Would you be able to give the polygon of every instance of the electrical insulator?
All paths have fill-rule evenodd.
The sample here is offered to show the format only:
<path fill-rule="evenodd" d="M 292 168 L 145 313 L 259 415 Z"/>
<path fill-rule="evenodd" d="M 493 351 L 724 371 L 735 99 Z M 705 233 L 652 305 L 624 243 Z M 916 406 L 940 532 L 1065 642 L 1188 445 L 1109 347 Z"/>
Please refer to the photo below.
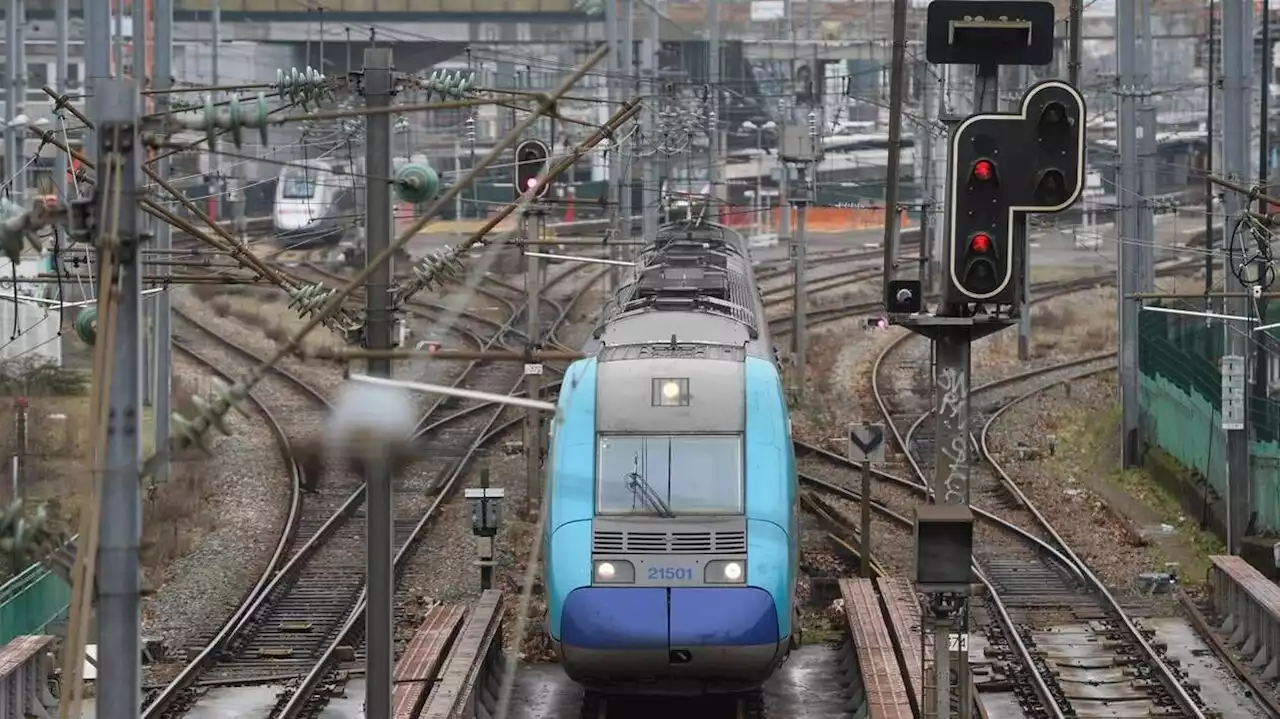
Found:
<path fill-rule="evenodd" d="M 325 99 L 331 98 L 331 93 L 327 84 L 327 78 L 315 68 L 307 67 L 301 72 L 295 66 L 287 73 L 282 69 L 278 70 L 275 88 L 282 98 L 307 110 L 310 103 L 318 106 Z"/>
<path fill-rule="evenodd" d="M 310 284 L 301 286 L 291 291 L 291 299 L 287 306 L 297 310 L 300 315 L 305 318 L 321 309 L 331 297 L 335 294 L 336 290 L 328 289 L 319 284 Z"/>
<path fill-rule="evenodd" d="M 219 130 L 229 131 L 234 145 L 238 148 L 243 144 L 242 130 L 246 127 L 258 129 L 261 144 L 268 145 L 269 112 L 264 94 L 259 93 L 255 101 L 248 105 L 242 105 L 239 97 L 233 96 L 224 107 L 216 106 L 212 96 L 205 96 L 203 107 L 197 110 L 182 112 L 172 116 L 174 123 L 186 129 L 205 132 L 208 145 L 211 149 L 215 147 Z"/>
<path fill-rule="evenodd" d="M 97 325 L 97 319 L 98 313 L 96 307 L 83 307 L 78 313 L 74 322 L 74 328 L 77 335 L 81 341 L 90 346 L 94 345 L 96 341 Z"/>
<path fill-rule="evenodd" d="M 428 101 L 434 97 L 443 100 L 463 100 L 473 95 L 477 90 L 474 80 L 474 75 L 470 73 L 464 74 L 460 71 L 452 73 L 448 71 L 435 71 L 428 77 L 420 81 L 420 87 L 427 92 Z"/>
<path fill-rule="evenodd" d="M 456 277 L 461 269 L 458 252 L 448 245 L 429 254 L 414 264 L 410 269 L 411 278 L 399 294 L 395 304 L 401 304 L 419 291 L 435 287 L 448 278 Z"/>
<path fill-rule="evenodd" d="M 397 197 L 402 201 L 414 204 L 419 204 L 433 199 L 438 193 L 440 185 L 437 173 L 428 165 L 415 163 L 411 163 L 402 166 L 396 173 L 394 185 Z"/>

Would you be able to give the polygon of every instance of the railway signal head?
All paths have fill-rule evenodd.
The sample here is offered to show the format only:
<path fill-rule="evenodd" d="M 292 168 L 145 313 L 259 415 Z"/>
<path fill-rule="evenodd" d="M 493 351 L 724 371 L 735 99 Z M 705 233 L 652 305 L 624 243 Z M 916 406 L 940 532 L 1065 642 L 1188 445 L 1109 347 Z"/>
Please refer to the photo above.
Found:
<path fill-rule="evenodd" d="M 1024 238 L 1015 237 L 1026 213 L 1055 213 L 1069 208 L 1081 194 L 1084 182 L 1085 112 L 1082 96 L 1070 85 L 1057 81 L 1041 82 L 1026 93 L 1018 112 L 979 114 L 965 119 L 952 136 L 949 191 L 951 195 L 949 236 L 950 272 L 943 293 L 944 303 L 981 303 L 996 305 L 1013 304 L 1023 278 L 1015 276 L 1015 268 L 1028 265 L 1020 257 L 1026 250 Z"/>
<path fill-rule="evenodd" d="M 516 181 L 515 192 L 517 199 L 537 185 L 540 176 L 546 171 L 549 157 L 549 151 L 547 145 L 539 140 L 525 140 L 516 147 Z M 534 197 L 540 199 L 545 196 L 551 183 L 546 181 Z"/>
<path fill-rule="evenodd" d="M 952 180 L 952 236 L 950 280 L 946 300 L 953 302 L 1002 302 L 1012 289 L 1012 217 L 1010 209 L 1016 186 L 1004 177 L 1005 168 L 1000 161 L 1003 147 L 999 127 L 979 121 L 966 123 L 957 134 L 953 162 L 957 174 Z"/>
<path fill-rule="evenodd" d="M 1082 192 L 1085 177 L 1084 164 L 1084 107 L 1082 97 L 1070 86 L 1057 82 L 1044 84 L 1032 90 L 1024 104 L 1029 120 L 1033 120 L 1035 172 L 1031 180 L 1033 189 L 1029 204 L 1039 212 L 1058 212 L 1072 205 Z"/>

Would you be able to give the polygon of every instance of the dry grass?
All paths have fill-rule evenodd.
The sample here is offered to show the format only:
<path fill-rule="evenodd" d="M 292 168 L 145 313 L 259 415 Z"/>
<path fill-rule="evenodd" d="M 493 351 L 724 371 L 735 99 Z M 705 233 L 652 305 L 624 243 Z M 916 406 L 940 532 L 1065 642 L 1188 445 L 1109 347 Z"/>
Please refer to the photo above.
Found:
<path fill-rule="evenodd" d="M 843 333 L 831 332 L 822 332 L 811 335 L 807 355 L 806 383 L 804 400 L 792 414 L 794 435 L 823 444 L 844 413 L 848 411 L 847 396 L 834 382 L 842 351 L 849 340 Z"/>
<path fill-rule="evenodd" d="M 91 476 L 92 464 L 90 458 L 95 422 L 90 419 L 89 396 L 46 396 L 28 396 L 27 470 L 20 491 L 31 506 L 43 503 L 48 506 L 55 531 L 69 537 L 78 531 L 80 515 L 85 509 L 85 481 Z M 214 518 L 209 510 L 209 494 L 203 482 L 205 458 L 194 453 L 173 462 L 171 482 L 147 487 L 143 499 L 142 561 L 146 580 L 158 577 L 165 567 L 184 553 L 214 524 Z M 194 413 L 193 392 L 175 377 L 172 402 L 174 411 L 189 416 Z M 8 457 L 17 445 L 16 423 L 5 422 L 0 431 L 0 445 Z M 149 456 L 153 447 L 153 419 L 148 407 L 143 418 L 143 454 Z M 12 407 L 13 399 L 0 397 L 0 403 Z M 2 494 L 12 494 L 7 483 Z"/>

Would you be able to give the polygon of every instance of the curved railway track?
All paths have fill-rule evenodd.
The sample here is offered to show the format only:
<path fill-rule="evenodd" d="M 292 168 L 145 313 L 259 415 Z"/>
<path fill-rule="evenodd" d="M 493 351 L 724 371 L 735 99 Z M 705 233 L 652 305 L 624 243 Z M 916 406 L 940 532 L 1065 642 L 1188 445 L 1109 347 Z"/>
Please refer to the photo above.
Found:
<path fill-rule="evenodd" d="M 363 499 L 363 483 L 350 475 L 339 471 L 336 482 L 332 476 L 317 496 L 307 495 L 282 532 L 281 544 L 256 586 L 233 614 L 174 681 L 152 696 L 143 715 L 150 718 L 182 715 L 194 702 L 199 684 L 235 685 L 279 680 L 283 676 L 297 676 L 315 668 L 315 657 L 332 655 L 325 641 L 345 626 L 342 621 L 351 616 L 363 588 L 363 522 L 349 521 L 358 515 Z M 418 517 L 397 517 L 396 537 L 401 553 L 423 531 L 436 507 L 447 500 L 452 481 L 463 474 L 463 465 L 479 443 L 466 438 L 489 439 L 502 409 L 485 418 L 478 403 L 435 420 L 448 406 L 437 400 L 420 425 L 420 436 L 435 445 L 425 449 L 442 451 L 465 442 L 464 455 L 447 475 L 436 478 L 437 492 L 430 511 Z M 297 416 L 290 428 L 321 432 L 329 409 L 322 394 L 281 369 L 264 380 L 265 391 L 282 392 L 281 382 L 308 398 L 309 407 L 287 406 Z M 179 326 L 207 336 L 215 342 L 214 362 L 224 369 L 262 361 L 256 353 L 234 344 L 179 312 Z M 497 364 L 473 362 L 453 383 L 486 389 L 511 388 L 510 372 L 492 371 Z M 550 333 L 562 322 L 569 309 L 548 303 L 555 312 L 544 320 L 544 331 Z M 486 347 L 503 338 L 525 309 L 521 306 L 490 338 Z M 575 268 L 548 281 L 552 286 L 572 274 Z M 290 556 L 288 546 L 306 539 Z M 463 331 L 464 339 L 476 333 Z"/>
<path fill-rule="evenodd" d="M 502 421 L 507 406 L 473 401 L 457 401 L 442 397 L 429 411 L 430 419 L 419 424 L 420 452 L 440 462 L 431 487 L 432 500 L 425 510 L 406 512 L 403 506 L 397 506 L 395 568 L 397 579 L 403 574 L 417 544 L 466 471 L 468 464 L 479 448 L 519 422 L 519 418 Z M 317 689 L 336 680 L 342 646 L 358 646 L 362 637 L 365 602 L 361 564 L 360 595 L 328 644 L 312 661 L 311 667 L 297 684 L 281 694 L 272 716 L 289 719 L 318 715 L 328 701 Z M 463 373 L 469 388 L 516 395 L 524 379 L 522 366 L 515 363 L 473 363 Z M 575 301 L 561 307 L 543 323 L 543 336 L 550 339 L 565 320 L 577 299 L 586 295 L 578 292 Z M 547 280 L 552 287 L 583 268 L 572 267 Z M 593 283 L 605 275 L 602 269 L 592 277 Z M 450 414 L 437 418 L 446 409 L 454 409 Z"/>
<path fill-rule="evenodd" d="M 228 621 L 213 634 L 178 676 L 148 702 L 144 716 L 153 717 L 177 715 L 189 708 L 195 698 L 190 689 L 212 666 L 239 651 L 235 641 L 252 632 L 267 599 L 281 590 L 286 581 L 294 578 L 300 561 L 311 554 L 325 537 L 320 531 L 343 504 L 351 489 L 360 483 L 344 473 L 328 482 L 322 491 L 304 496 L 295 492 L 288 520 L 281 533 L 281 539 L 259 580 Z M 282 420 L 287 411 L 290 432 L 296 437 L 322 432 L 330 407 L 323 393 L 287 371 L 277 368 L 254 389 L 254 398 L 270 397 L 270 403 Z M 231 368 L 241 368 L 241 377 L 261 360 L 256 354 L 205 328 L 187 314 L 175 309 L 175 334 L 186 339 L 175 339 L 175 348 L 193 355 L 191 334 L 208 341 L 208 347 L 198 357 L 232 382 L 240 379 L 232 376 Z M 279 664 L 261 656 L 248 658 L 238 666 L 236 674 L 243 679 L 278 672 Z M 289 461 L 299 487 L 304 477 L 292 457 Z"/>
<path fill-rule="evenodd" d="M 251 608 L 253 598 L 261 594 L 287 559 L 289 551 L 306 522 L 313 521 L 314 503 L 304 505 L 303 498 L 304 473 L 296 459 L 289 433 L 282 422 L 286 414 L 290 417 L 291 427 L 297 416 L 303 424 L 318 427 L 324 420 L 324 416 L 314 417 L 316 409 L 327 410 L 328 405 L 322 394 L 295 376 L 283 370 L 279 370 L 260 383 L 246 401 L 260 414 L 275 438 L 288 473 L 289 493 L 287 513 L 277 542 L 263 570 L 235 612 L 215 631 L 185 670 L 191 676 L 181 677 L 174 683 L 188 684 L 195 679 L 194 673 L 214 658 L 213 653 L 225 640 L 236 633 L 247 619 L 246 612 Z M 188 341 L 175 338 L 173 344 L 175 350 L 187 356 L 231 385 L 239 379 L 227 370 L 226 358 L 214 353 L 199 352 Z M 180 312 L 174 311 L 180 322 L 191 323 Z"/>
<path fill-rule="evenodd" d="M 1083 640 L 1065 640 L 1078 650 L 1093 648 L 1091 659 L 1100 667 L 1119 671 L 1135 657 L 1144 676 L 1155 681 L 1134 681 L 1122 699 L 1128 711 L 1166 713 L 1203 719 L 1203 705 L 1180 672 L 1149 642 L 1127 611 L 996 462 L 971 462 L 970 491 L 975 510 L 984 505 L 1001 513 L 997 534 L 975 533 L 974 574 L 986 588 L 987 633 L 1014 649 L 1022 667 L 1019 698 L 1037 716 L 1061 718 L 1085 714 L 1113 698 L 1105 692 L 1067 692 L 1047 660 L 1031 651 L 1038 635 L 1028 628 L 1028 623 L 1047 623 L 1049 614 L 1065 614 L 1073 621 L 1089 623 Z M 933 450 L 925 412 L 904 432 L 879 379 L 886 357 L 909 342 L 910 334 L 882 350 L 872 367 L 872 395 L 916 483 L 922 486 L 930 482 Z M 970 401 L 971 415 L 987 429 L 991 423 L 980 416 L 987 403 L 973 400 L 1033 379 L 1046 386 L 1098 373 L 1114 366 L 1114 353 L 1103 353 L 1046 366 L 974 388 Z M 981 439 L 972 435 L 965 441 L 982 448 Z M 986 514 L 978 517 L 991 523 Z"/>

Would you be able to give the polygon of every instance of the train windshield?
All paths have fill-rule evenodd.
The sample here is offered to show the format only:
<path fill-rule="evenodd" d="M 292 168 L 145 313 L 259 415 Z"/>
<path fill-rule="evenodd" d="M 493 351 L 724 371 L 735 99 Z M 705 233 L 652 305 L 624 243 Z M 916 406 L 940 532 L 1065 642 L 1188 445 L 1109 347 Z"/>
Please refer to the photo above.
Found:
<path fill-rule="evenodd" d="M 651 514 L 661 516 L 675 516 L 693 514 L 741 514 L 744 502 L 741 435 L 602 435 L 599 440 L 598 511 L 603 514 Z"/>
<path fill-rule="evenodd" d="M 309 199 L 315 194 L 315 188 L 318 171 L 312 169 L 290 168 L 285 172 L 281 181 L 283 184 L 282 197 L 286 199 Z"/>

